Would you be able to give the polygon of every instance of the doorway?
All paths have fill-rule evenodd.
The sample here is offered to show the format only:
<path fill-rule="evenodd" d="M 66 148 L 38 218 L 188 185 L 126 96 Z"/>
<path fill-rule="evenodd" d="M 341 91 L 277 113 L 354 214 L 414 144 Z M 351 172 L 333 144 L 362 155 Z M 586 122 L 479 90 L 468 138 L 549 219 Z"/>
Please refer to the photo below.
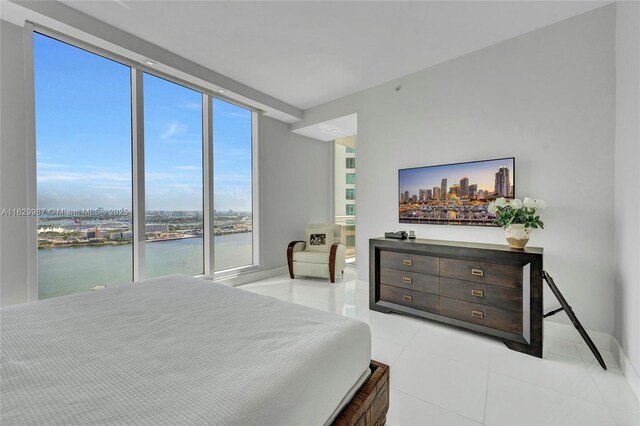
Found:
<path fill-rule="evenodd" d="M 347 264 L 355 265 L 356 259 L 356 251 L 355 247 L 356 231 L 356 146 L 357 138 L 355 135 L 347 137 L 335 139 L 335 152 L 334 167 L 335 172 L 334 181 L 334 207 L 335 223 L 342 226 L 342 242 L 346 248 L 346 260 Z"/>

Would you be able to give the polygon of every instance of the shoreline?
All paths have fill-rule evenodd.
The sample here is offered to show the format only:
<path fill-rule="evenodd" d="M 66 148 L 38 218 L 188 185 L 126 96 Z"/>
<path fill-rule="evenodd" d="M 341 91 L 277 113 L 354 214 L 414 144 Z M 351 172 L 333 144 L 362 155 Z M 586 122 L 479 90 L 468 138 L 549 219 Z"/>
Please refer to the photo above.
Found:
<path fill-rule="evenodd" d="M 88 242 L 78 243 L 69 243 L 38 246 L 38 250 L 66 248 L 98 247 L 119 246 L 129 245 L 132 244 L 132 240 L 121 242 L 100 242 L 92 243 Z M 146 243 L 162 242 L 183 240 L 197 238 L 203 239 L 203 236 L 187 236 L 183 237 L 178 237 L 162 239 L 145 240 Z M 218 234 L 214 234 L 214 238 L 222 236 L 231 235 L 251 233 L 253 231 L 235 231 L 233 232 L 227 232 Z"/>

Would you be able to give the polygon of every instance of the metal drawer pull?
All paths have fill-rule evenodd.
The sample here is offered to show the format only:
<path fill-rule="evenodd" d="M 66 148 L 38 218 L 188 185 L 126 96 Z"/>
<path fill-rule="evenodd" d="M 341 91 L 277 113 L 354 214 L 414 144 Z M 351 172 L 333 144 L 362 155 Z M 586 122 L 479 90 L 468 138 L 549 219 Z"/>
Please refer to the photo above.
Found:
<path fill-rule="evenodd" d="M 412 278 L 410 277 L 403 277 L 403 283 L 410 284 L 412 284 Z"/>
<path fill-rule="evenodd" d="M 480 276 L 484 276 L 484 271 L 482 269 L 478 269 L 474 268 L 471 271 L 472 275 Z"/>
<path fill-rule="evenodd" d="M 408 266 L 412 266 L 412 260 L 410 259 L 404 259 L 403 261 L 403 265 Z"/>
<path fill-rule="evenodd" d="M 404 295 L 403 298 L 406 301 L 412 302 L 413 300 L 413 296 Z"/>
<path fill-rule="evenodd" d="M 472 310 L 471 313 L 473 317 L 482 318 L 484 318 L 484 313 L 481 311 L 476 310 Z"/>
<path fill-rule="evenodd" d="M 484 296 L 484 291 L 482 290 L 472 289 L 471 291 L 471 295 L 474 296 L 483 298 Z"/>

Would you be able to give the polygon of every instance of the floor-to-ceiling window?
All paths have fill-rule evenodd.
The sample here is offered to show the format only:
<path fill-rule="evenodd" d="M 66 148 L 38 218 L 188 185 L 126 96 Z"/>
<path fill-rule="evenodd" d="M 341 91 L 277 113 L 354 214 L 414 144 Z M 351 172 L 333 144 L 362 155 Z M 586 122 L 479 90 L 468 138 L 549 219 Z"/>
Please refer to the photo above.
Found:
<path fill-rule="evenodd" d="M 203 248 L 203 169 L 202 94 L 177 84 L 145 73 L 143 80 L 144 102 L 145 205 L 146 277 L 150 278 L 175 273 L 199 275 L 204 273 Z"/>
<path fill-rule="evenodd" d="M 253 264 L 253 200 L 252 193 L 253 185 L 252 162 L 252 111 L 219 99 L 213 99 L 213 107 L 214 199 L 215 210 L 214 219 L 214 247 L 215 267 L 217 271 L 249 265 Z"/>
<path fill-rule="evenodd" d="M 38 222 L 38 297 L 41 299 L 88 290 L 95 286 L 116 285 L 132 281 L 131 210 L 132 206 L 131 107 L 131 71 L 129 67 L 40 34 L 35 33 L 33 38 L 35 87 Z"/>
<path fill-rule="evenodd" d="M 100 55 L 34 32 L 34 55 L 38 207 L 43 213 L 38 216 L 38 277 L 39 299 L 130 282 L 134 279 L 148 278 L 177 273 L 200 275 L 255 265 L 254 207 L 255 179 L 253 169 L 253 153 L 257 115 L 251 110 L 217 98 L 211 92 L 161 74 L 142 72 L 135 63 L 122 59 L 127 65 L 104 58 L 111 55 L 93 47 Z M 144 236 L 144 245 L 134 251 L 134 240 L 137 234 Z M 134 209 L 133 199 L 145 201 Z M 132 178 L 142 175 L 144 182 Z"/>

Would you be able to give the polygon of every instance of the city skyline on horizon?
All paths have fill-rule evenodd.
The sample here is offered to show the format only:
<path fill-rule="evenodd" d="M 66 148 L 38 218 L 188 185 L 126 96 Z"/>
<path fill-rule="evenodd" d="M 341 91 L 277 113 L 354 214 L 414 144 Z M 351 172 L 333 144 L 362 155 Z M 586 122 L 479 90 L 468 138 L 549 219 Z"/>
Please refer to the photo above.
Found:
<path fill-rule="evenodd" d="M 511 188 L 515 188 L 515 182 L 513 170 L 515 166 L 515 157 L 501 159 L 443 165 L 429 166 L 407 169 L 400 169 L 398 175 L 398 200 L 402 200 L 403 194 L 408 191 L 410 197 L 419 195 L 421 190 L 433 190 L 433 188 L 441 188 L 443 178 L 447 180 L 447 191 L 454 185 L 460 185 L 461 179 L 468 178 L 468 186 L 477 185 L 477 191 L 482 190 L 493 194 L 495 187 L 495 177 L 500 167 L 505 167 L 509 170 Z"/>

